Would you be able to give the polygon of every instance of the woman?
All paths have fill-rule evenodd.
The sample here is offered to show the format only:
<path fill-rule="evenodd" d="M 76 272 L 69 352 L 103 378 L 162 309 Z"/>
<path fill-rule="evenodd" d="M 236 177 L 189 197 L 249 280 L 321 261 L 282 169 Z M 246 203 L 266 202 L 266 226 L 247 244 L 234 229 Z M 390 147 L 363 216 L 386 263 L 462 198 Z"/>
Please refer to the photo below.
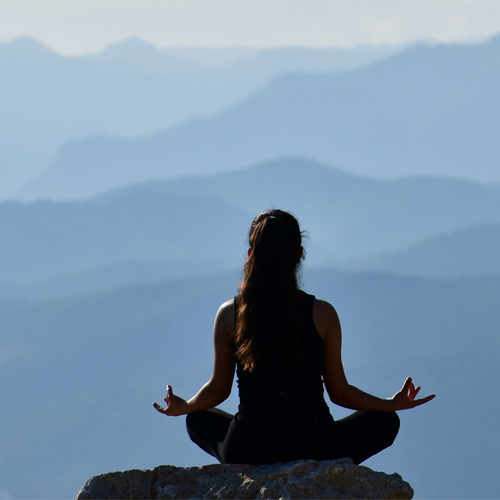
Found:
<path fill-rule="evenodd" d="M 347 382 L 341 360 L 341 328 L 334 306 L 298 289 L 297 274 L 303 254 L 299 224 L 291 214 L 280 210 L 268 210 L 257 215 L 250 228 L 248 257 L 244 267 L 244 278 L 237 297 L 224 303 L 217 312 L 214 327 L 215 360 L 211 379 L 188 401 L 174 395 L 171 386 L 167 386 L 166 407 L 153 404 L 160 413 L 172 416 L 187 414 L 187 429 L 192 440 L 222 463 L 250 463 L 261 464 L 306 459 L 322 460 L 349 457 L 358 464 L 392 444 L 399 429 L 399 419 L 395 411 L 416 407 L 433 399 L 434 395 L 421 399 L 414 399 L 420 389 L 408 378 L 399 392 L 389 399 L 381 399 L 361 391 Z M 234 416 L 214 408 L 229 397 L 236 367 L 240 399 L 239 412 Z M 333 403 L 356 410 L 352 415 L 338 421 L 333 420 L 323 396 L 323 384 Z"/>

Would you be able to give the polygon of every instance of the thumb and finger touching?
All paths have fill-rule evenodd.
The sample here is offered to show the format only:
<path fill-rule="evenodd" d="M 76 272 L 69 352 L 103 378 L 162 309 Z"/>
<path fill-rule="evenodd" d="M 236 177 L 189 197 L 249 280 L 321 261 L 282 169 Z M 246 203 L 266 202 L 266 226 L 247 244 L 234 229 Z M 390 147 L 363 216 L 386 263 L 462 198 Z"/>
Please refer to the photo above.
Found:
<path fill-rule="evenodd" d="M 153 405 L 154 408 L 161 413 L 166 414 L 170 405 L 172 396 L 173 396 L 173 391 L 171 386 L 167 384 L 166 389 L 166 395 L 164 399 L 167 405 L 166 407 L 163 407 L 154 402 Z"/>
<path fill-rule="evenodd" d="M 400 392 L 405 395 L 409 402 L 412 402 L 408 408 L 412 408 L 416 406 L 419 406 L 430 401 L 435 398 L 435 395 L 431 395 L 424 398 L 419 399 L 415 399 L 421 388 L 420 386 L 415 388 L 411 377 L 408 377 L 405 382 L 401 391 Z"/>

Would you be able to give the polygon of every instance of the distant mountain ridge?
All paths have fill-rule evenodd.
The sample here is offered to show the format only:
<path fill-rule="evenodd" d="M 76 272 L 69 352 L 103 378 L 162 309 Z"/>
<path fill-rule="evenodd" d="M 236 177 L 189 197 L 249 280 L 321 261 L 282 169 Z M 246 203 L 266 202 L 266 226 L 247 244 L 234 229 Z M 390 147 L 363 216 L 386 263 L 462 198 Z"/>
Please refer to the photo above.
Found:
<path fill-rule="evenodd" d="M 139 38 L 133 38 L 109 45 L 97 54 L 93 56 L 87 56 L 88 59 L 113 62 L 117 61 L 148 72 L 178 76 L 185 75 L 201 75 L 209 68 L 202 64 L 187 60 L 179 56 L 172 54 L 167 50 L 160 49 L 152 44 Z"/>
<path fill-rule="evenodd" d="M 405 250 L 393 253 L 346 262 L 337 266 L 344 269 L 389 272 L 396 274 L 433 277 L 456 277 L 496 275 L 500 275 L 500 224 L 494 225 L 475 225 L 440 234 L 420 242 Z"/>
<path fill-rule="evenodd" d="M 500 146 L 496 138 L 500 133 L 500 126 L 495 117 L 500 113 L 500 98 L 497 90 L 500 86 L 500 36 L 477 46 L 438 46 L 414 48 L 365 68 L 327 75 L 301 74 L 282 76 L 244 101 L 211 118 L 194 121 L 153 135 L 131 139 L 97 137 L 71 143 L 63 147 L 45 174 L 23 192 L 30 199 L 42 196 L 66 199 L 87 197 L 128 183 L 192 173 L 209 173 L 233 170 L 273 158 L 288 156 L 301 156 L 336 165 L 350 172 L 381 178 L 390 178 L 420 174 L 453 176 L 491 182 L 500 180 Z"/>
<path fill-rule="evenodd" d="M 207 176 L 190 176 L 129 186 L 85 201 L 71 202 L 0 203 L 0 241 L 9 243 L 0 246 L 0 284 L 37 282 L 56 279 L 55 288 L 71 290 L 94 290 L 103 286 L 101 277 L 108 276 L 108 284 L 118 285 L 141 280 L 150 281 L 155 273 L 160 277 L 193 275 L 189 268 L 211 272 L 238 268 L 243 264 L 247 231 L 253 217 L 262 210 L 273 207 L 292 211 L 311 237 L 305 239 L 308 266 L 334 267 L 344 260 L 371 256 L 378 253 L 399 251 L 439 234 L 478 224 L 500 224 L 500 193 L 497 188 L 457 179 L 419 177 L 390 181 L 381 181 L 354 175 L 302 158 L 286 158 L 255 165 L 239 171 Z"/>
<path fill-rule="evenodd" d="M 304 50 L 291 49 L 270 54 L 268 60 L 265 50 L 251 52 L 252 58 L 246 57 L 247 51 L 221 49 L 221 59 L 225 64 L 209 64 L 218 54 L 217 48 L 208 52 L 184 49 L 165 50 L 139 39 L 133 39 L 114 44 L 95 55 L 68 57 L 60 55 L 33 39 L 24 37 L 7 42 L 0 42 L 0 62 L 2 66 L 2 77 L 0 81 L 0 106 L 2 113 L 0 124 L 0 162 L 3 182 L 0 186 L 0 199 L 13 194 L 47 168 L 60 146 L 68 141 L 96 135 L 108 134 L 128 137 L 152 133 L 195 118 L 212 115 L 245 98 L 254 90 L 266 84 L 279 73 L 301 70 L 314 58 L 315 71 L 323 71 L 361 65 L 380 58 L 397 49 L 385 48 L 368 50 L 306 51 L 311 57 L 304 57 Z"/>
<path fill-rule="evenodd" d="M 106 266 L 114 266 L 132 261 L 149 262 L 168 261 L 186 269 L 187 275 L 190 262 L 196 261 L 196 266 L 204 266 L 207 273 L 213 265 L 217 272 L 239 262 L 238 253 L 241 232 L 227 232 L 221 221 L 241 230 L 248 225 L 248 216 L 236 208 L 214 199 L 198 198 L 195 203 L 189 198 L 173 195 L 151 196 L 140 196 L 119 200 L 113 203 L 65 203 L 39 202 L 26 206 L 14 202 L 0 204 L 0 240 L 4 243 L 0 248 L 0 274 L 2 283 L 31 282 L 53 278 L 60 275 L 70 275 Z"/>
<path fill-rule="evenodd" d="M 137 67 L 158 72 L 164 71 L 179 74 L 209 69 L 220 69 L 223 79 L 240 72 L 248 78 L 269 81 L 276 76 L 291 72 L 324 73 L 347 70 L 364 66 L 402 51 L 404 47 L 387 46 L 383 47 L 361 46 L 348 49 L 335 47 L 317 48 L 294 46 L 278 48 L 259 49 L 231 47 L 217 49 L 202 47 L 175 47 L 159 48 L 139 38 L 131 38 L 108 46 L 94 57 L 101 59 L 112 59 L 122 61 Z"/>
<path fill-rule="evenodd" d="M 377 253 L 383 248 L 403 249 L 425 238 L 469 225 L 500 222 L 500 193 L 495 187 L 457 179 L 425 176 L 388 181 L 382 181 L 357 175 L 303 158 L 283 158 L 257 164 L 242 170 L 207 176 L 189 176 L 147 183 L 113 191 L 95 200 L 110 200 L 130 196 L 164 193 L 195 197 L 213 197 L 252 215 L 271 206 L 290 210 L 298 216 L 304 228 L 309 231 L 316 246 L 330 252 L 322 257 L 322 265 L 333 266 L 336 258 Z"/>

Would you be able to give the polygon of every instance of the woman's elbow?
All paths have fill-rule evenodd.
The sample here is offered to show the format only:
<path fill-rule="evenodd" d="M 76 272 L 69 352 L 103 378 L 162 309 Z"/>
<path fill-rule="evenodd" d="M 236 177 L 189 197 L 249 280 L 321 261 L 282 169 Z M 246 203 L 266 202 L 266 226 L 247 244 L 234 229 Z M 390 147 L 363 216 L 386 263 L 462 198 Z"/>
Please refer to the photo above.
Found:
<path fill-rule="evenodd" d="M 348 403 L 349 399 L 348 388 L 335 387 L 326 388 L 330 401 L 336 405 L 345 407 Z"/>
<path fill-rule="evenodd" d="M 223 399 L 223 401 L 227 400 L 230 396 L 232 391 L 232 384 L 225 389 L 222 395 Z"/>
<path fill-rule="evenodd" d="M 215 398 L 217 402 L 215 406 L 216 406 L 227 400 L 230 396 L 232 387 L 227 388 L 220 388 L 214 395 Z"/>

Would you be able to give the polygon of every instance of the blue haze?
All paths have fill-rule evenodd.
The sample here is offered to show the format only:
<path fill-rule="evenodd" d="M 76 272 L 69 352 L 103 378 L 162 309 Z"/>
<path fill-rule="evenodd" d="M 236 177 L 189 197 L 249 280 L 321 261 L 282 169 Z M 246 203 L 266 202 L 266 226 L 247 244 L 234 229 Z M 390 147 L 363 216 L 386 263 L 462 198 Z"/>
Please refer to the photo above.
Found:
<path fill-rule="evenodd" d="M 297 48 L 272 51 L 188 49 L 159 50 L 136 39 L 115 45 L 92 57 L 62 58 L 29 39 L 0 45 L 2 118 L 0 198 L 24 186 L 18 200 L 0 202 L 0 341 L 1 405 L 0 497 L 54 499 L 74 497 L 82 483 L 92 475 L 114 470 L 207 463 L 211 459 L 189 442 L 182 419 L 166 419 L 153 410 L 150 402 L 161 400 L 166 382 L 188 398 L 210 377 L 212 363 L 211 327 L 218 305 L 236 293 L 246 249 L 246 232 L 255 213 L 272 205 L 293 211 L 308 232 L 302 287 L 336 305 L 343 325 L 345 366 L 350 382 L 384 398 L 394 394 L 408 375 L 438 398 L 427 406 L 401 414 L 403 427 L 394 446 L 365 464 L 375 469 L 399 473 L 414 486 L 417 498 L 499 498 L 495 476 L 500 447 L 496 418 L 500 407 L 490 388 L 499 358 L 500 237 L 500 171 L 498 167 L 499 37 L 475 46 L 425 46 L 390 54 L 396 49 L 344 51 L 307 51 Z M 223 408 L 235 412 L 238 398 L 234 392 Z M 336 419 L 348 412 L 331 406 Z"/>
<path fill-rule="evenodd" d="M 193 121 L 149 135 L 134 138 L 90 137 L 68 143 L 62 147 L 46 172 L 21 193 L 28 199 L 51 197 L 59 199 L 83 198 L 129 183 L 190 173 L 210 173 L 237 169 L 273 158 L 295 156 L 306 157 L 356 173 L 379 178 L 390 178 L 421 174 L 453 176 L 488 182 L 500 182 L 498 128 L 500 72 L 498 65 L 500 54 L 500 38 L 496 37 L 477 46 L 445 46 L 415 47 L 382 61 L 355 70 L 325 74 L 296 73 L 279 77 L 241 102 L 212 117 Z M 76 175 L 81 181 L 77 186 L 69 181 Z"/>
<path fill-rule="evenodd" d="M 212 362 L 211 330 L 214 314 L 220 303 L 235 294 L 239 273 L 129 287 L 101 295 L 31 304 L 0 301 L 4 331 L 1 342 L 3 378 L 16 382 L 2 385 L 2 436 L 0 486 L 18 498 L 72 498 L 86 478 L 106 471 L 153 467 L 159 464 L 191 465 L 211 462 L 210 458 L 191 444 L 184 429 L 184 419 L 167 419 L 153 410 L 151 402 L 160 400 L 167 382 L 180 394 L 189 398 L 210 375 Z M 304 271 L 303 287 L 336 305 L 343 325 L 345 369 L 350 382 L 385 398 L 393 394 L 409 374 L 423 387 L 423 393 L 436 392 L 438 396 L 432 405 L 401 413 L 402 430 L 394 446 L 365 464 L 375 469 L 400 473 L 414 486 L 417 498 L 497 498 L 498 486 L 492 479 L 500 455 L 495 416 L 498 411 L 498 401 L 480 388 L 493 379 L 499 354 L 498 331 L 500 320 L 497 299 L 500 289 L 500 278 L 445 280 L 394 277 L 381 274 L 347 274 L 328 270 Z M 237 403 L 234 394 L 223 407 L 235 412 Z M 342 417 L 346 411 L 332 406 L 334 418 Z"/>
<path fill-rule="evenodd" d="M 330 71 L 356 67 L 381 58 L 397 50 L 396 48 L 360 48 L 351 50 L 329 49 L 322 50 L 294 49 L 252 52 L 221 50 L 219 65 L 213 65 L 216 52 L 191 49 L 163 50 L 138 39 L 127 40 L 111 46 L 94 56 L 62 57 L 32 39 L 22 38 L 0 44 L 0 64 L 2 71 L 0 82 L 0 107 L 2 111 L 0 122 L 0 163 L 3 181 L 0 185 L 0 199 L 13 196 L 29 181 L 41 174 L 52 161 L 59 148 L 67 141 L 103 134 L 128 137 L 149 134 L 195 118 L 212 115 L 237 102 L 268 83 L 275 77 L 289 71 Z"/>

